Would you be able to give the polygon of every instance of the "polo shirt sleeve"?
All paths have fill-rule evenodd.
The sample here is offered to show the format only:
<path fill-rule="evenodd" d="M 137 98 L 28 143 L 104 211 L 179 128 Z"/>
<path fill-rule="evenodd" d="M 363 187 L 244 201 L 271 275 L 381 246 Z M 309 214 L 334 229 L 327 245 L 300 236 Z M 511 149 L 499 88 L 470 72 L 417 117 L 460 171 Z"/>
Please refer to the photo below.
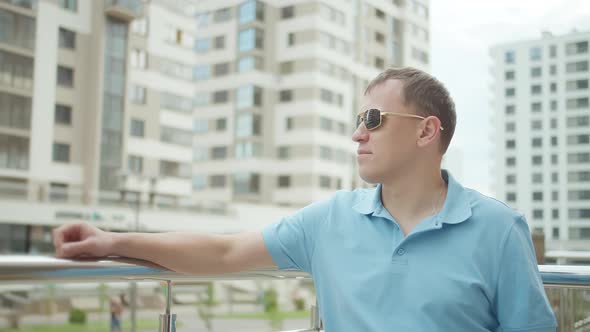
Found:
<path fill-rule="evenodd" d="M 547 298 L 539 272 L 531 236 L 528 226 L 524 218 L 520 217 L 511 227 L 505 235 L 501 249 L 501 261 L 499 265 L 499 275 L 494 305 L 501 331 L 506 332 L 555 332 L 557 324 L 555 316 Z"/>
<path fill-rule="evenodd" d="M 329 205 L 328 201 L 324 201 L 311 204 L 298 211 L 293 214 L 265 227 L 262 232 L 263 238 L 266 246 L 273 260 L 280 270 L 284 270 L 288 269 L 295 270 L 301 270 L 311 274 L 311 263 L 318 234 L 319 225 L 326 219 L 329 214 Z"/>

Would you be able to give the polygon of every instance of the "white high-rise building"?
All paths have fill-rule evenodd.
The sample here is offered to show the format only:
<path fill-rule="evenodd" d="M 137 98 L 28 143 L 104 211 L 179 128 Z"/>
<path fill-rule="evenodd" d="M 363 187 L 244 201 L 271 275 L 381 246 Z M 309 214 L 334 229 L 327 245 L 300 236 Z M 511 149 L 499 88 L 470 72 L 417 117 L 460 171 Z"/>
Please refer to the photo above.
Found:
<path fill-rule="evenodd" d="M 544 232 L 548 249 L 590 250 L 590 92 L 589 87 L 590 71 L 589 67 L 590 55 L 589 47 L 590 32 L 575 32 L 561 36 L 554 36 L 546 32 L 541 39 L 498 45 L 490 50 L 494 61 L 494 98 L 495 150 L 494 187 L 496 195 L 525 214 L 532 229 Z"/>
<path fill-rule="evenodd" d="M 197 10 L 198 27 L 195 44 L 198 65 L 195 69 L 196 89 L 195 103 L 193 185 L 195 199 L 214 198 L 221 201 L 243 201 L 299 206 L 330 196 L 335 190 L 352 188 L 363 184 L 356 175 L 353 145 L 351 139 L 355 114 L 360 110 L 360 98 L 367 83 L 386 67 L 408 65 L 429 70 L 429 1 L 366 1 L 360 0 L 286 1 L 202 1 Z"/>

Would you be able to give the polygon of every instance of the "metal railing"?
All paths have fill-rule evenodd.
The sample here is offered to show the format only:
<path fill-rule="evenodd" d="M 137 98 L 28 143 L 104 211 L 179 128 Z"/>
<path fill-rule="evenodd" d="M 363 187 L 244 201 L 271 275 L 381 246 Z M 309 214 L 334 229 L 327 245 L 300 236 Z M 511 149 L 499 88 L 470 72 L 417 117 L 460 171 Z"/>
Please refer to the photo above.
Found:
<path fill-rule="evenodd" d="M 310 275 L 300 271 L 279 271 L 272 268 L 251 270 L 238 273 L 232 273 L 221 275 L 193 275 L 177 273 L 147 261 L 116 257 L 109 257 L 104 259 L 66 260 L 43 256 L 32 256 L 16 255 L 12 256 L 0 256 L 0 284 L 46 283 L 102 281 L 139 281 L 148 280 L 165 281 L 167 285 L 167 298 L 165 312 L 160 315 L 159 331 L 174 332 L 176 315 L 171 313 L 171 306 L 172 282 L 177 281 L 245 280 L 268 279 L 280 280 L 285 279 L 303 279 L 312 280 Z M 543 282 L 546 288 L 581 288 L 590 289 L 590 266 L 539 265 Z M 311 318 L 311 325 L 308 329 L 296 330 L 300 332 L 309 331 L 321 331 L 321 323 L 317 305 L 312 307 Z"/>

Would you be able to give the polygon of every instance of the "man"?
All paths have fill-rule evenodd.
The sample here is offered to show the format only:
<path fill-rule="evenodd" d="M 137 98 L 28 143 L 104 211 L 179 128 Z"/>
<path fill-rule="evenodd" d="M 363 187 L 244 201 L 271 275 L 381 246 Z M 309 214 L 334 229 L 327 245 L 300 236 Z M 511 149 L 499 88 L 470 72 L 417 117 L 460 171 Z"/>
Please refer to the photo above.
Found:
<path fill-rule="evenodd" d="M 111 297 L 109 300 L 109 304 L 111 316 L 111 325 L 110 332 L 121 332 L 121 318 L 123 311 L 123 305 L 125 304 L 124 299 L 124 294 L 120 294 L 119 297 Z"/>
<path fill-rule="evenodd" d="M 442 158 L 450 143 L 455 127 L 454 103 L 443 85 L 428 74 L 412 68 L 386 70 L 373 80 L 365 91 L 364 106 L 357 119 L 357 127 L 351 139 L 358 144 L 358 162 L 360 177 L 370 183 L 378 183 L 377 188 L 338 192 L 329 200 L 312 204 L 258 232 L 229 235 L 213 235 L 170 233 L 162 234 L 118 234 L 106 233 L 87 225 L 62 226 L 54 233 L 58 256 L 69 257 L 85 254 L 94 256 L 117 255 L 146 259 L 180 272 L 199 273 L 223 273 L 268 266 L 307 271 L 313 276 L 325 329 L 329 332 L 360 331 L 512 331 L 543 332 L 556 330 L 556 321 L 543 289 L 528 228 L 523 216 L 500 202 L 463 187 L 446 171 L 440 169 Z"/>

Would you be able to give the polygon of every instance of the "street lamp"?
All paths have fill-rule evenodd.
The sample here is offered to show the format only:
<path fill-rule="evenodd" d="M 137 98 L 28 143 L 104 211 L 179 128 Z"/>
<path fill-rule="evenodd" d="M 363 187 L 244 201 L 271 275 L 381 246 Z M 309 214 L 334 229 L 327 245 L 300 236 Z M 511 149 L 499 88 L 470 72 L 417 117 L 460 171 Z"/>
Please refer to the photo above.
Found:
<path fill-rule="evenodd" d="M 141 184 L 146 177 L 149 181 L 148 198 L 149 205 L 153 206 L 155 198 L 155 188 L 158 178 L 155 176 L 149 176 L 135 175 L 139 180 L 139 188 L 135 191 L 127 189 L 127 180 L 130 174 L 122 170 L 119 174 L 119 189 L 121 196 L 122 203 L 128 203 L 126 197 L 127 192 L 131 192 L 135 194 L 135 198 L 133 202 L 134 220 L 134 232 L 140 232 L 139 216 L 141 208 L 141 197 L 143 192 L 141 189 Z M 131 281 L 130 288 L 130 298 L 131 328 L 131 332 L 137 332 L 137 281 Z"/>

